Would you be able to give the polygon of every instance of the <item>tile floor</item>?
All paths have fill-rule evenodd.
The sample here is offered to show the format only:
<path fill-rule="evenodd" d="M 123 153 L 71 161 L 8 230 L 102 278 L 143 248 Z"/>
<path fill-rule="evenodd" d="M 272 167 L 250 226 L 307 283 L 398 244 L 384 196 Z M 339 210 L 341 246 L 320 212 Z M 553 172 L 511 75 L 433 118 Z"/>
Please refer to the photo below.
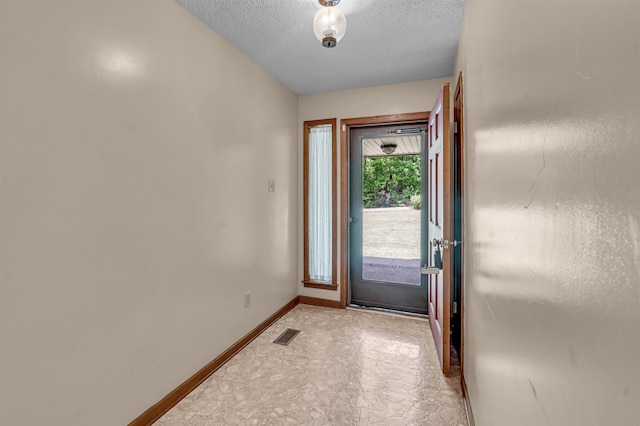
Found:
<path fill-rule="evenodd" d="M 458 373 L 447 378 L 441 375 L 427 320 L 364 311 L 331 309 L 305 305 L 298 305 L 268 329 L 159 420 L 155 426 L 191 425 L 412 425 L 467 426 Z M 287 347 L 271 343 L 287 328 L 298 328 L 301 332 Z"/>

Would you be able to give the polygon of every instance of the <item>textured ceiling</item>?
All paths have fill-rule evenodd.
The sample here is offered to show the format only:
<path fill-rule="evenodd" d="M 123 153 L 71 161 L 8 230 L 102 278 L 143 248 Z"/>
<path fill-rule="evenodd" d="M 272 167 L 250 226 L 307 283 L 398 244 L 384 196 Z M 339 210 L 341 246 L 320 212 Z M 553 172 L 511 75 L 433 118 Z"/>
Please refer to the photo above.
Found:
<path fill-rule="evenodd" d="M 258 0 L 177 0 L 180 4 L 260 65 L 297 94 L 305 94 L 444 77 L 452 74 L 462 20 L 465 0 L 342 0 L 337 7 L 347 16 L 346 34 L 334 49 L 324 48 L 314 36 L 312 26 L 313 19 L 320 6 L 316 0 L 292 0 L 280 1 Z"/>

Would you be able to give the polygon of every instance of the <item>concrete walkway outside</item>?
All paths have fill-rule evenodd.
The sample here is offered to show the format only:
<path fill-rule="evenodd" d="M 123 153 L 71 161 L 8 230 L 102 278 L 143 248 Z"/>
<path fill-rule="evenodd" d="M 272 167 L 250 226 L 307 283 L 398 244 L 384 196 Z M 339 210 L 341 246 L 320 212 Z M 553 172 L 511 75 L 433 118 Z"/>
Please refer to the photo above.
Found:
<path fill-rule="evenodd" d="M 363 279 L 368 280 L 420 285 L 420 211 L 409 207 L 393 207 L 389 208 L 363 209 Z"/>
<path fill-rule="evenodd" d="M 409 207 L 396 207 L 392 208 L 363 209 L 363 256 L 369 256 L 402 259 L 420 259 L 420 211 Z"/>
<path fill-rule="evenodd" d="M 388 282 L 420 285 L 420 270 L 419 260 L 413 260 L 377 257 L 363 257 L 363 279 L 367 280 Z"/>

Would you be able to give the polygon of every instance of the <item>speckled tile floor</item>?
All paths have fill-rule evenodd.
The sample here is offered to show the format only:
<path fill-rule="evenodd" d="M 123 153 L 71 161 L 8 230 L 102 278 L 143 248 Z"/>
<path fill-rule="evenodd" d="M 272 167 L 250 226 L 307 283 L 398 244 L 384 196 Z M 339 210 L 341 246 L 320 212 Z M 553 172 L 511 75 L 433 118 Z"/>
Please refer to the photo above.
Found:
<path fill-rule="evenodd" d="M 352 310 L 342 310 L 303 305 L 298 305 L 268 329 L 159 420 L 155 426 L 191 425 L 414 425 L 467 426 L 458 372 L 446 378 L 441 374 L 427 320 Z M 287 328 L 298 328 L 301 332 L 287 347 L 271 343 Z"/>

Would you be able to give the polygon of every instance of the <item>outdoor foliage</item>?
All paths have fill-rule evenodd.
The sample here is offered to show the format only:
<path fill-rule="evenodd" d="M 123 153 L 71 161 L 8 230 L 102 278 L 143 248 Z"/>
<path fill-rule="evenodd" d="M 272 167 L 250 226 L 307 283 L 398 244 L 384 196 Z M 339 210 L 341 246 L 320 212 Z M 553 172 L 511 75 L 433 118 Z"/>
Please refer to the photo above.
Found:
<path fill-rule="evenodd" d="M 420 194 L 421 179 L 420 174 L 420 155 L 412 155 L 408 156 L 367 157 L 363 166 L 363 200 L 365 208 L 376 207 L 405 206 L 412 206 L 411 197 Z"/>
<path fill-rule="evenodd" d="M 421 194 L 418 194 L 411 196 L 410 199 L 411 204 L 416 210 L 420 210 L 421 208 Z"/>

